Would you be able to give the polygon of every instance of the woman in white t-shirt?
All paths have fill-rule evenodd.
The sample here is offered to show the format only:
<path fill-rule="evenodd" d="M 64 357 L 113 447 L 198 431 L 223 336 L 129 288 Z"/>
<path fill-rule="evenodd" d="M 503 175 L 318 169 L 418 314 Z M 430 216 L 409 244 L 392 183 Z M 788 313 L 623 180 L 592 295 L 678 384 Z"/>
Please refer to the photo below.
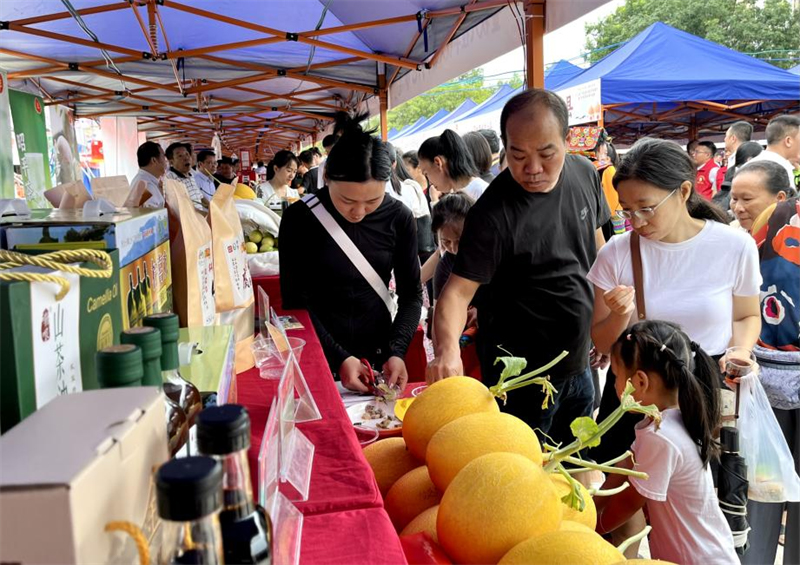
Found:
<path fill-rule="evenodd" d="M 441 135 L 427 139 L 419 148 L 418 155 L 421 170 L 438 192 L 444 194 L 463 191 L 475 200 L 481 196 L 489 184 L 480 178 L 468 148 L 460 136 L 451 130 L 445 130 Z M 432 205 L 436 202 L 432 198 Z"/>
<path fill-rule="evenodd" d="M 648 479 L 611 474 L 603 487 L 609 489 L 620 487 L 627 481 L 632 486 L 610 497 L 595 497 L 597 512 L 597 531 L 602 534 L 615 530 L 645 506 L 653 529 L 649 539 L 652 558 L 685 565 L 730 565 L 738 563 L 731 530 L 720 508 L 709 463 L 719 450 L 714 435 L 720 415 L 717 389 L 718 373 L 714 361 L 675 324 L 658 321 L 646 321 L 637 324 L 619 338 L 612 348 L 612 365 L 616 378 L 613 385 L 620 396 L 630 380 L 635 389 L 632 397 L 644 405 L 655 405 L 661 413 L 660 425 L 647 416 L 636 425 L 633 458 L 628 457 L 617 466 L 648 474 Z"/>
<path fill-rule="evenodd" d="M 268 206 L 278 204 L 285 199 L 293 201 L 300 198 L 299 192 L 295 189 L 291 188 L 290 185 L 298 170 L 299 160 L 291 151 L 281 150 L 275 154 L 274 158 L 270 161 L 267 167 L 267 182 L 258 186 L 257 195 L 264 205 Z"/>

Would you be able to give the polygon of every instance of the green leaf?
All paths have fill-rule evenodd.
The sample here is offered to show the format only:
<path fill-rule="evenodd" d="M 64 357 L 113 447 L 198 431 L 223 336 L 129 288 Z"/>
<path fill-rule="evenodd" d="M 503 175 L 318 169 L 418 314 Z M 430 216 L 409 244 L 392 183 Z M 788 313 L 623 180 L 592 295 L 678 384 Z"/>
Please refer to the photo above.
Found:
<path fill-rule="evenodd" d="M 511 377 L 519 376 L 525 368 L 527 364 L 527 360 L 524 358 L 508 356 L 510 357 L 498 357 L 495 361 L 495 365 L 499 362 L 503 363 L 505 367 L 500 376 L 500 382 Z"/>
<path fill-rule="evenodd" d="M 597 447 L 600 443 L 600 437 L 594 437 L 598 434 L 599 428 L 596 422 L 591 417 L 581 417 L 575 419 L 572 423 L 570 427 L 574 437 L 585 447 Z"/>

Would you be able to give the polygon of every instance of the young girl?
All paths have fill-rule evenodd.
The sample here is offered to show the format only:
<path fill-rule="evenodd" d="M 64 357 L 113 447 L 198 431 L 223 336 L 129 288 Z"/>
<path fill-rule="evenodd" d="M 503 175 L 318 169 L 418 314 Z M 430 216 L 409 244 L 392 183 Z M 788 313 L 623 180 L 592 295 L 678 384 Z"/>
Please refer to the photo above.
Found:
<path fill-rule="evenodd" d="M 632 517 L 638 510 L 645 508 L 653 529 L 650 535 L 650 549 L 653 558 L 683 564 L 738 564 L 730 529 L 720 509 L 708 462 L 718 454 L 718 445 L 713 436 L 720 419 L 716 363 L 675 324 L 661 321 L 645 321 L 635 325 L 622 335 L 612 348 L 612 364 L 617 394 L 621 395 L 629 379 L 635 388 L 633 398 L 645 405 L 656 405 L 662 413 L 662 421 L 659 427 L 647 417 L 636 426 L 636 438 L 632 447 L 633 455 L 618 466 L 647 473 L 648 480 L 611 474 L 603 488 L 616 488 L 628 480 L 630 487 L 612 497 L 595 497 L 598 515 L 597 532 L 603 534 L 613 531 Z"/>

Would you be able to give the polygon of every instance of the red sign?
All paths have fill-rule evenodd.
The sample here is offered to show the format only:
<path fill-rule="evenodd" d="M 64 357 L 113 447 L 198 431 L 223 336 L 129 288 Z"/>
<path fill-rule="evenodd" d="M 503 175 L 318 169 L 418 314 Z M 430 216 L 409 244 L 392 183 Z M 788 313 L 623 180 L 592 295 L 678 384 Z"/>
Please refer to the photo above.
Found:
<path fill-rule="evenodd" d="M 39 98 L 35 98 L 34 101 L 35 109 L 38 115 L 42 113 L 42 107 Z"/>

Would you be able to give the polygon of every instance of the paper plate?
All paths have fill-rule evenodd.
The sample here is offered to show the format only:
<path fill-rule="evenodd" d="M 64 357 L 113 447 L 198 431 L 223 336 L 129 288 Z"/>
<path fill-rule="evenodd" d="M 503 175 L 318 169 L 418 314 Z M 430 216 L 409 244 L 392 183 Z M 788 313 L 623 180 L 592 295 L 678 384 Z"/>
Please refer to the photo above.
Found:
<path fill-rule="evenodd" d="M 377 430 L 381 437 L 386 437 L 400 435 L 402 432 L 402 422 L 395 415 L 395 401 L 391 402 L 383 402 L 372 399 L 354 404 L 346 408 L 349 417 L 354 426 L 359 428 L 366 429 Z M 371 419 L 365 416 L 368 410 L 379 411 L 383 412 L 384 418 Z M 378 424 L 383 421 L 386 417 L 391 418 L 392 422 L 389 428 L 380 427 Z"/>

